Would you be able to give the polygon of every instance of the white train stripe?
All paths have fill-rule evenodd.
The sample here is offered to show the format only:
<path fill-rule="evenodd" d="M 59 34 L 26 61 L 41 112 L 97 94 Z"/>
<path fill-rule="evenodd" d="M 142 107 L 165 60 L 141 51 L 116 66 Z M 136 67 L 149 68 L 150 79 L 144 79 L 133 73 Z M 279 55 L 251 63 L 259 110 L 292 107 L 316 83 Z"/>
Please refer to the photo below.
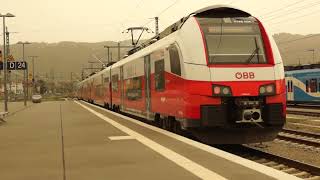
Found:
<path fill-rule="evenodd" d="M 275 72 L 274 67 L 255 67 L 253 68 L 248 67 L 244 68 L 215 68 L 210 70 L 211 72 L 211 81 L 217 82 L 221 81 L 225 82 L 226 81 L 267 81 L 276 80 L 274 72 Z M 241 73 L 241 77 L 237 77 L 237 73 Z M 249 77 L 250 73 L 253 73 L 254 77 Z M 247 73 L 247 77 L 244 77 L 244 73 Z"/>
<path fill-rule="evenodd" d="M 128 134 L 136 139 L 143 144 L 165 157 L 196 176 L 202 179 L 209 180 L 223 180 L 227 179 L 206 168 L 177 153 L 159 144 L 140 134 L 132 130 L 101 114 L 82 104 L 78 102 L 75 102 L 85 109 L 102 119 L 109 123 L 120 130 Z"/>
<path fill-rule="evenodd" d="M 220 157 L 235 163 L 251 169 L 261 173 L 267 175 L 276 179 L 282 179 L 301 180 L 301 179 L 283 172 L 274 169 L 260 164 L 241 157 L 235 155 L 215 148 L 201 143 L 187 138 L 153 126 L 147 124 L 136 120 L 132 118 L 119 114 L 91 104 L 84 102 L 87 104 L 91 106 L 102 110 L 122 118 L 139 125 L 157 132 L 163 134 L 180 141 L 204 151 Z"/>

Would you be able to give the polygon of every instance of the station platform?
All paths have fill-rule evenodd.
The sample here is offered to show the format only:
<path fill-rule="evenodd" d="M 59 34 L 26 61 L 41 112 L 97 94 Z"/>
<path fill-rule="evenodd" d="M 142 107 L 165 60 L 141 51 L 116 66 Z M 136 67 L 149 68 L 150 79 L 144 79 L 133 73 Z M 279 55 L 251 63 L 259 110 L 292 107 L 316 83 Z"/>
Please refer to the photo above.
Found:
<path fill-rule="evenodd" d="M 277 179 L 300 179 L 295 177 L 262 165 L 225 152 L 212 147 L 186 138 L 141 122 L 80 101 L 45 102 L 33 105 L 8 117 L 5 124 L 0 125 L 0 179 L 7 180 L 73 180 L 114 180 L 131 180 L 182 179 L 186 180 L 201 179 L 213 180 L 218 179 L 237 179 L 241 180 L 254 179 L 264 180 Z"/>

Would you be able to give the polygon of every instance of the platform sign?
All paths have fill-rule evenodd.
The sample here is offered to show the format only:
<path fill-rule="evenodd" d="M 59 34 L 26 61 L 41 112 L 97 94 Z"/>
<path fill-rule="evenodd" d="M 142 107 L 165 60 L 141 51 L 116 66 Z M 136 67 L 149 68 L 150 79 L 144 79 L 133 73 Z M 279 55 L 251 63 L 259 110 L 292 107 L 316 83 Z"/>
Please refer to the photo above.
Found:
<path fill-rule="evenodd" d="M 14 62 L 7 62 L 7 70 L 26 70 L 27 68 L 27 62 L 23 61 L 16 61 Z M 3 62 L 0 62 L 0 70 L 3 70 Z"/>

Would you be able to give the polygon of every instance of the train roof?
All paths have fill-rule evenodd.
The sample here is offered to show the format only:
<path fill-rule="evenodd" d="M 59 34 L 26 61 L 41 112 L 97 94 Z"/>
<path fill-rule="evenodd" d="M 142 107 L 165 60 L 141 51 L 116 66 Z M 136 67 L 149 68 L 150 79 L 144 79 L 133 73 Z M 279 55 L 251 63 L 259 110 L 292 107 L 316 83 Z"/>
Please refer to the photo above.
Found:
<path fill-rule="evenodd" d="M 209 12 L 210 13 L 220 13 L 219 11 L 223 10 L 223 11 L 228 13 L 230 15 L 237 16 L 248 17 L 252 15 L 249 13 L 237 7 L 230 5 L 226 5 L 221 4 L 217 5 L 214 5 L 205 7 L 194 12 L 189 15 L 198 15 L 200 14 Z"/>
<path fill-rule="evenodd" d="M 209 16 L 211 17 L 213 13 L 215 18 L 216 17 L 249 17 L 252 15 L 251 14 L 236 7 L 228 5 L 214 5 L 206 7 L 205 7 L 194 12 L 187 16 L 182 18 L 175 23 L 171 25 L 168 27 L 158 35 L 145 42 L 134 48 L 128 52 L 129 56 L 119 61 L 105 69 L 94 75 L 93 75 L 79 83 L 81 84 L 87 81 L 88 80 L 98 76 L 99 75 L 103 74 L 105 72 L 109 69 L 114 67 L 118 67 L 132 60 L 132 59 L 139 58 L 146 54 L 150 52 L 150 50 L 163 46 L 168 43 L 172 43 L 175 41 L 170 37 L 174 37 L 174 33 L 181 28 L 186 21 L 191 17 L 194 16 L 205 17 Z M 162 43 L 158 43 L 154 44 L 156 42 L 160 42 L 158 41 L 162 40 Z M 141 51 L 142 52 L 138 54 L 134 54 L 139 51 L 140 52 Z M 151 46 L 150 48 L 146 49 L 146 47 L 148 47 Z M 172 33 L 172 36 L 168 36 L 171 35 Z"/>
<path fill-rule="evenodd" d="M 143 43 L 129 51 L 128 54 L 130 55 L 135 53 L 146 47 L 171 34 L 180 29 L 189 18 L 193 16 L 206 17 L 249 17 L 252 15 L 251 14 L 234 6 L 226 5 L 214 5 L 206 7 L 205 7 L 194 12 L 182 18 L 173 24 L 168 27 L 158 35 L 155 36 Z"/>
<path fill-rule="evenodd" d="M 90 76 L 78 83 L 78 85 L 80 85 L 91 79 L 103 74 L 111 69 L 111 66 L 109 66 L 104 69 L 98 72 L 93 75 Z"/>
<path fill-rule="evenodd" d="M 184 24 L 189 18 L 194 16 L 207 17 L 207 16 L 212 17 L 249 17 L 252 15 L 251 14 L 234 6 L 228 5 L 214 5 L 206 7 L 205 7 L 194 12 L 185 17 L 182 18 L 173 24 L 168 27 L 158 35 L 155 36 L 145 42 L 134 48 L 128 52 L 129 56 L 129 57 L 133 54 L 153 44 L 175 32 L 180 29 L 181 29 Z"/>

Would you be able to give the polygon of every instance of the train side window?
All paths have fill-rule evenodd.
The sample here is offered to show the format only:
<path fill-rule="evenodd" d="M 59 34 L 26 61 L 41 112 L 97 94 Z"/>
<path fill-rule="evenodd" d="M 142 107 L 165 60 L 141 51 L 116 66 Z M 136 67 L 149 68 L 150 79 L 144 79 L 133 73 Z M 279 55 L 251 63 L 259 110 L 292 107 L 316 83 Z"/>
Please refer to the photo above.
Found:
<path fill-rule="evenodd" d="M 118 85 L 119 75 L 117 74 L 115 75 L 113 75 L 112 78 L 112 91 L 114 92 L 118 92 Z"/>
<path fill-rule="evenodd" d="M 110 81 L 109 77 L 104 77 L 103 80 L 104 84 L 104 88 L 109 90 L 109 87 L 110 83 L 109 85 Z"/>
<path fill-rule="evenodd" d="M 164 60 L 159 60 L 155 62 L 155 90 L 158 91 L 163 91 L 165 88 L 165 73 Z"/>
<path fill-rule="evenodd" d="M 293 92 L 293 81 L 290 81 L 290 92 Z"/>
<path fill-rule="evenodd" d="M 290 81 L 287 81 L 287 92 L 290 92 Z"/>
<path fill-rule="evenodd" d="M 309 80 L 306 80 L 306 92 L 309 92 Z"/>
<path fill-rule="evenodd" d="M 170 62 L 171 72 L 179 76 L 181 76 L 181 69 L 179 53 L 178 49 L 175 45 L 171 45 L 169 48 Z"/>
<path fill-rule="evenodd" d="M 103 90 L 103 86 L 101 85 L 97 85 L 96 88 L 96 94 L 99 98 L 100 97 L 104 96 Z"/>
<path fill-rule="evenodd" d="M 142 98 L 142 81 L 141 77 L 136 77 L 126 80 L 126 95 L 127 99 L 132 101 L 137 100 Z"/>
<path fill-rule="evenodd" d="M 313 93 L 317 92 L 317 79 L 311 79 L 310 82 L 310 91 Z"/>
<path fill-rule="evenodd" d="M 108 84 L 110 80 L 109 81 L 109 77 L 105 77 L 104 79 L 104 83 L 107 84 Z"/>

